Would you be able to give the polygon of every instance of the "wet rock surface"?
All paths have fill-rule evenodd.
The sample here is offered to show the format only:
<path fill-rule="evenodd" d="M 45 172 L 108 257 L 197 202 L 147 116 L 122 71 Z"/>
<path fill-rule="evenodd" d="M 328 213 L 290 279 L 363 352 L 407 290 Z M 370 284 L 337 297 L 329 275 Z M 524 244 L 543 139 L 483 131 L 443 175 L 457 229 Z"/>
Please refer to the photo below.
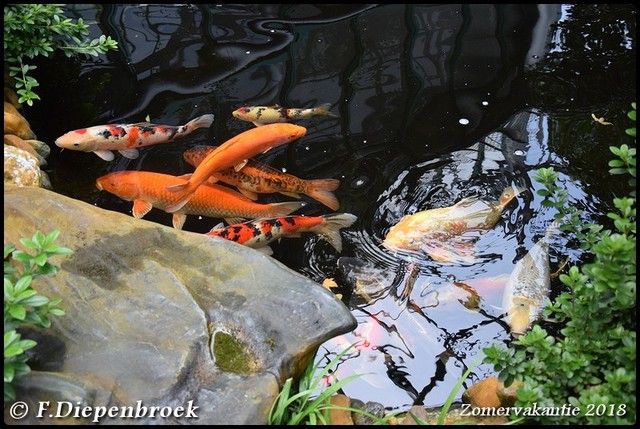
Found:
<path fill-rule="evenodd" d="M 5 423 L 35 424 L 92 422 L 96 415 L 74 417 L 75 407 L 131 407 L 148 407 L 141 418 L 103 417 L 99 423 L 263 424 L 284 380 L 300 376 L 320 344 L 331 337 L 353 330 L 357 323 L 346 307 L 323 287 L 259 252 L 224 240 L 175 229 L 100 208 L 40 188 L 5 185 L 5 246 L 11 242 L 21 248 L 20 237 L 31 237 L 36 230 L 46 233 L 59 228 L 61 233 L 56 243 L 76 251 L 73 255 L 52 257 L 51 262 L 62 267 L 57 275 L 37 278 L 32 285 L 39 293 L 52 299 L 60 296 L 66 316 L 54 317 L 51 329 L 23 330 L 23 337 L 35 339 L 39 344 L 31 351 L 32 372 L 19 382 L 17 400 L 27 402 L 31 411 L 20 421 L 9 418 L 5 406 Z M 150 406 L 172 411 L 170 415 L 150 417 Z M 43 400 L 51 402 L 50 408 L 36 417 Z M 69 411 L 65 407 L 73 408 L 68 418 L 54 418 Z M 245 361 L 230 362 L 240 355 Z"/>

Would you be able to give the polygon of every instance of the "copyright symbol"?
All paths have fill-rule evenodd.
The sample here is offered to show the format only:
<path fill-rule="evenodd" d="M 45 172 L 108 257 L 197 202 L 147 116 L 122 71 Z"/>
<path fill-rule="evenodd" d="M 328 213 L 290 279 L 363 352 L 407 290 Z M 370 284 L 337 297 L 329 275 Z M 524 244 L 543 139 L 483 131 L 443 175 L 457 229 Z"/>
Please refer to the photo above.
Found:
<path fill-rule="evenodd" d="M 28 411 L 28 406 L 25 402 L 19 401 L 11 405 L 10 410 L 10 416 L 15 419 L 18 420 L 23 418 L 27 415 Z"/>

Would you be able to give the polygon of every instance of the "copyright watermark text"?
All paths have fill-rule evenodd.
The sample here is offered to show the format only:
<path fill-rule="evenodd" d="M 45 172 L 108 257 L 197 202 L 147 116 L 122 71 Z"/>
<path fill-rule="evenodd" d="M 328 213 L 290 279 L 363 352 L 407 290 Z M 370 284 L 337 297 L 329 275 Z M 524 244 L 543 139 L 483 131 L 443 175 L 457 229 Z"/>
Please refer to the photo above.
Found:
<path fill-rule="evenodd" d="M 67 418 L 89 419 L 95 423 L 99 423 L 102 419 L 109 418 L 131 419 L 150 418 L 198 418 L 196 412 L 199 407 L 193 405 L 193 400 L 188 401 L 186 405 L 174 407 L 166 406 L 143 406 L 141 399 L 133 406 L 91 406 L 81 402 L 59 401 L 55 402 L 47 401 L 41 401 L 37 403 L 37 409 L 31 411 L 40 419 L 46 417 L 54 419 Z M 19 401 L 12 404 L 9 410 L 10 416 L 17 420 L 27 417 L 29 413 L 29 405 L 25 402 Z"/>

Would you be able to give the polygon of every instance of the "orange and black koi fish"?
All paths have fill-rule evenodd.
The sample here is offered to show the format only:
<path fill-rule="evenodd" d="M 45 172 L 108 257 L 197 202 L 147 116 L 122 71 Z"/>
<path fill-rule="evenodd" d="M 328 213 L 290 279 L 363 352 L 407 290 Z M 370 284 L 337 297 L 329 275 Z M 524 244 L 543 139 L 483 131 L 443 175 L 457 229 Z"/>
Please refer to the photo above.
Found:
<path fill-rule="evenodd" d="M 338 210 L 340 204 L 332 191 L 338 188 L 340 184 L 339 179 L 325 179 L 305 180 L 283 172 L 253 159 L 249 159 L 247 164 L 239 171 L 230 168 L 213 173 L 209 181 L 214 182 L 218 180 L 236 187 L 244 195 L 253 200 L 258 199 L 256 194 L 269 193 L 278 193 L 299 199 L 302 193 L 322 203 L 334 211 Z M 201 145 L 185 151 L 183 155 L 185 161 L 195 167 L 211 152 L 216 149 L 216 146 Z"/>
<path fill-rule="evenodd" d="M 166 209 L 170 212 L 176 212 L 188 202 L 197 188 L 206 181 L 214 173 L 232 167 L 238 171 L 246 165 L 249 159 L 259 154 L 264 153 L 275 147 L 289 143 L 305 135 L 307 129 L 298 125 L 283 123 L 275 123 L 247 130 L 228 140 L 206 156 L 194 171 L 189 180 L 185 183 L 168 187 L 168 190 L 176 194 L 177 202 Z"/>
<path fill-rule="evenodd" d="M 236 191 L 225 186 L 214 184 L 205 184 L 196 190 L 193 198 L 180 210 L 174 213 L 172 221 L 175 228 L 181 229 L 188 215 L 198 215 L 216 218 L 223 218 L 229 223 L 235 223 L 240 220 L 276 216 L 284 216 L 304 206 L 305 202 L 290 202 L 263 204 L 252 201 Z M 127 201 L 133 201 L 133 215 L 137 218 L 141 218 L 155 207 L 166 211 L 167 206 L 175 203 L 176 195 L 166 189 L 167 186 L 185 182 L 187 177 L 170 175 L 145 171 L 118 171 L 99 177 L 96 183 L 97 188 L 111 193 Z"/>
<path fill-rule="evenodd" d="M 272 254 L 268 245 L 277 240 L 288 237 L 299 237 L 306 232 L 318 234 L 328 241 L 338 252 L 342 252 L 342 240 L 339 229 L 349 227 L 358 219 L 355 215 L 346 213 L 330 214 L 319 216 L 288 216 L 265 219 L 260 219 L 232 225 L 222 228 L 215 227 L 205 235 L 219 237 L 263 251 L 268 254 Z"/>
<path fill-rule="evenodd" d="M 271 123 L 294 122 L 301 120 L 309 119 L 315 116 L 323 116 L 338 117 L 329 111 L 331 104 L 326 103 L 314 108 L 286 108 L 278 105 L 268 106 L 247 106 L 239 108 L 231 113 L 237 119 L 251 122 L 256 126 L 260 126 Z"/>
<path fill-rule="evenodd" d="M 113 151 L 119 151 L 125 158 L 136 159 L 139 155 L 137 148 L 164 143 L 170 143 L 179 138 L 183 137 L 200 128 L 205 128 L 211 125 L 214 118 L 214 114 L 206 114 L 194 119 L 182 126 L 159 125 L 144 122 L 133 124 L 114 124 L 100 125 L 71 131 L 58 138 L 55 142 L 57 146 L 66 149 L 84 152 L 93 152 L 101 158 L 107 161 L 112 161 L 114 157 Z"/>

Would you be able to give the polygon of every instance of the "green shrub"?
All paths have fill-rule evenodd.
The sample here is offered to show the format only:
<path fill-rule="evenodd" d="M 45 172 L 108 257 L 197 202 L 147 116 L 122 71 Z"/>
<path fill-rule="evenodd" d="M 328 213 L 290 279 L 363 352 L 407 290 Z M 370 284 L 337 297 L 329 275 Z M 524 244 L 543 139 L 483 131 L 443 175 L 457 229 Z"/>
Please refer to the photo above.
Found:
<path fill-rule="evenodd" d="M 629 196 L 612 199 L 615 210 L 607 214 L 613 222 L 614 232 L 598 224 L 581 224 L 580 211 L 574 206 L 569 206 L 567 192 L 555 184 L 559 175 L 550 168 L 539 169 L 534 179 L 546 186 L 537 192 L 545 198 L 543 205 L 556 208 L 555 218 L 563 221 L 562 229 L 576 234 L 585 249 L 593 255 L 593 261 L 580 267 L 573 266 L 559 278 L 569 291 L 561 293 L 553 304 L 548 303 L 545 315 L 553 318 L 563 326 L 556 338 L 538 325 L 513 343 L 516 347 L 506 349 L 496 344 L 484 349 L 486 357 L 484 362 L 492 364 L 507 387 L 516 379 L 524 381 L 524 386 L 518 388 L 516 406 L 527 407 L 575 407 L 580 410 L 578 416 L 549 417 L 539 416 L 527 418 L 527 422 L 543 424 L 634 424 L 636 417 L 636 250 L 635 149 L 625 144 L 609 150 L 619 158 L 610 162 L 610 174 L 631 174 Z M 637 105 L 633 102 L 629 118 L 635 121 Z M 627 134 L 635 138 L 635 127 L 626 130 Z"/>
<path fill-rule="evenodd" d="M 28 64 L 28 60 L 40 56 L 48 57 L 56 51 L 61 51 L 68 57 L 83 54 L 95 56 L 117 49 L 117 42 L 104 35 L 91 41 L 82 40 L 89 32 L 88 27 L 80 17 L 76 23 L 64 16 L 61 4 L 13 4 L 4 6 L 4 60 L 9 66 L 9 75 L 16 80 L 15 87 L 21 104 L 25 102 L 31 107 L 34 100 L 41 98 L 32 90 L 39 85 L 36 79 L 27 74 L 37 67 Z"/>
<path fill-rule="evenodd" d="M 4 248 L 4 401 L 11 401 L 15 399 L 15 392 L 13 384 L 16 378 L 29 372 L 30 368 L 27 364 L 28 357 L 24 352 L 37 344 L 32 340 L 22 340 L 17 330 L 20 326 L 31 325 L 47 328 L 51 326 L 50 315 L 60 316 L 65 314 L 63 310 L 58 307 L 62 299 L 50 300 L 46 297 L 38 294 L 31 286 L 33 280 L 40 276 L 47 275 L 55 275 L 58 271 L 59 267 L 50 263 L 48 259 L 55 255 L 68 255 L 74 252 L 69 249 L 62 247 L 53 243 L 59 234 L 59 230 L 55 230 L 46 236 L 38 230 L 31 239 L 25 238 L 20 239 L 21 243 L 29 249 L 33 250 L 34 254 L 16 250 L 15 245 L 9 245 Z"/>

